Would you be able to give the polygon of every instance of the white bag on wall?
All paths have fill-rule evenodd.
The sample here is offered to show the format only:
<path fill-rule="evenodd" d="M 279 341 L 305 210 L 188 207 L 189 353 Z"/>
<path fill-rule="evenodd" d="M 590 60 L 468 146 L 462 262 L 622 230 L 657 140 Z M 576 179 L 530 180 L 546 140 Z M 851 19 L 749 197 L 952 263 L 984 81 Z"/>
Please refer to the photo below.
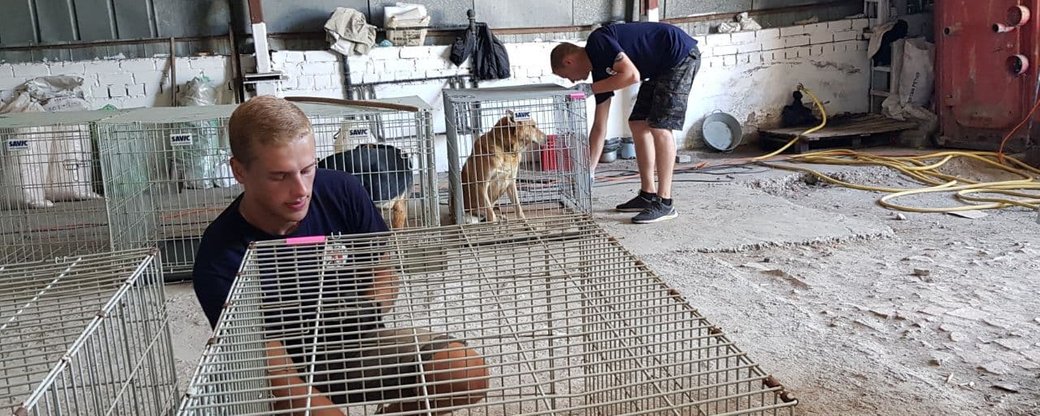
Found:
<path fill-rule="evenodd" d="M 9 137 L 5 137 L 0 162 L 0 185 L 5 189 L 22 189 L 15 195 L 4 195 L 3 205 L 42 208 L 53 206 L 53 201 L 63 201 L 102 198 L 92 190 L 93 174 L 89 128 L 74 125 L 62 126 L 58 125 L 16 129 Z M 82 78 L 71 76 L 48 76 L 31 79 L 18 88 L 18 95 L 0 109 L 0 113 L 32 112 L 81 111 L 89 109 L 81 88 Z"/>
<path fill-rule="evenodd" d="M 931 101 L 934 90 L 934 82 L 935 76 L 934 71 L 935 45 L 922 38 L 906 39 L 903 55 L 902 67 L 898 76 L 900 103 L 909 104 L 920 107 L 927 107 Z"/>
<path fill-rule="evenodd" d="M 217 175 L 218 167 L 224 162 L 223 155 L 220 151 L 220 135 L 224 129 L 217 120 L 202 120 L 202 121 L 179 123 L 170 128 L 161 139 L 169 144 L 174 178 L 181 180 L 188 189 L 209 189 L 224 183 Z M 181 106 L 208 106 L 216 104 L 217 94 L 210 79 L 204 75 L 200 75 L 188 82 L 178 95 L 178 101 Z M 185 140 L 175 144 L 173 140 L 174 135 Z"/>
<path fill-rule="evenodd" d="M 52 138 L 47 179 L 46 198 L 51 201 L 70 201 L 103 198 L 93 191 L 93 171 L 91 149 L 91 133 L 89 127 L 82 125 L 69 125 L 46 127 L 48 135 Z"/>
<path fill-rule="evenodd" d="M 51 143 L 46 137 L 45 128 L 21 128 L 12 130 L 10 135 L 0 135 L 0 188 L 0 209 L 10 209 L 22 207 L 35 208 L 44 208 L 54 206 L 46 197 L 46 189 L 48 162 Z M 22 112 L 43 112 L 42 107 L 25 92 L 21 92 L 11 101 L 0 108 L 0 114 Z"/>

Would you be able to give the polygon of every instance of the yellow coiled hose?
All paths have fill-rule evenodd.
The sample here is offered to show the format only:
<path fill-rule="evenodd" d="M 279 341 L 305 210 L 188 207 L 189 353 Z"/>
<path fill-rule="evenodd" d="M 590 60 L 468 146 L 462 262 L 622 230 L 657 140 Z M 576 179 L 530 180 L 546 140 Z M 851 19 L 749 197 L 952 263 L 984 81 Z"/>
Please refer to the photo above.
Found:
<path fill-rule="evenodd" d="M 1040 191 L 1040 184 L 1037 180 L 1040 171 L 1016 159 L 993 152 L 943 151 L 923 155 L 905 156 L 888 156 L 865 153 L 845 149 L 821 151 L 785 157 L 782 161 L 794 163 L 848 166 L 883 166 L 894 170 L 916 181 L 930 186 L 909 189 L 863 185 L 840 180 L 811 168 L 767 162 L 792 146 L 804 135 L 810 134 L 825 127 L 827 123 L 827 113 L 822 103 L 809 89 L 799 84 L 799 89 L 811 98 L 822 115 L 822 122 L 798 136 L 777 151 L 752 159 L 756 163 L 773 168 L 801 172 L 810 174 L 825 182 L 854 189 L 886 193 L 878 200 L 879 204 L 887 208 L 907 212 L 938 213 L 972 210 L 997 209 L 1018 206 L 1040 211 L 1040 194 L 1029 191 Z M 943 173 L 939 169 L 952 160 L 959 158 L 971 159 L 1021 178 L 1012 180 L 989 182 L 980 182 Z M 916 207 L 898 204 L 891 201 L 902 197 L 930 193 L 952 193 L 963 205 L 944 207 Z"/>

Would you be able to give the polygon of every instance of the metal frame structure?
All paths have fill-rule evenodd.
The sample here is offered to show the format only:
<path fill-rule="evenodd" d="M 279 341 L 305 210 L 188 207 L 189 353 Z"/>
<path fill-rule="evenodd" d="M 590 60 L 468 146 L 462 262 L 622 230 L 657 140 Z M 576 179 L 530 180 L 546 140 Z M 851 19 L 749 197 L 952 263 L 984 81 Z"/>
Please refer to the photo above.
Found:
<path fill-rule="evenodd" d="M 100 154 L 113 248 L 159 247 L 167 274 L 190 273 L 199 241 L 206 227 L 242 192 L 228 165 L 230 154 L 226 126 L 236 105 L 153 108 L 135 110 L 97 122 Z M 425 227 L 438 225 L 440 220 L 435 180 L 433 138 L 428 105 L 412 112 L 375 108 L 315 103 L 295 103 L 310 117 L 315 135 L 317 158 L 321 160 L 339 151 L 349 150 L 363 144 L 392 145 L 406 153 L 408 170 L 386 167 L 386 160 L 364 159 L 376 166 L 372 181 L 361 180 L 380 186 L 387 175 L 408 179 L 408 187 L 394 196 L 393 201 L 376 201 L 380 207 L 394 201 L 397 211 L 383 210 L 389 225 L 391 216 L 404 210 L 399 227 Z M 395 99 L 394 103 L 420 104 L 421 99 Z M 350 171 L 351 166 L 329 166 Z"/>
<path fill-rule="evenodd" d="M 147 108 L 135 110 L 97 122 L 98 143 L 113 249 L 118 250 L 158 246 L 166 273 L 182 273 L 191 269 L 198 240 L 209 223 L 218 216 L 241 191 L 230 170 L 226 124 L 236 105 Z"/>
<path fill-rule="evenodd" d="M 84 254 L 107 250 L 110 246 L 108 223 L 100 189 L 101 174 L 95 170 L 97 158 L 93 151 L 91 125 L 96 121 L 119 113 L 111 111 L 83 111 L 49 113 L 35 112 L 0 114 L 0 264 L 41 260 L 60 256 Z"/>
<path fill-rule="evenodd" d="M 396 229 L 434 227 L 440 225 L 440 211 L 436 172 L 436 156 L 432 122 L 432 108 L 418 97 L 373 100 L 368 103 L 382 107 L 366 107 L 306 102 L 296 103 L 310 117 L 317 144 L 317 153 L 320 160 L 328 158 L 324 167 L 355 173 L 369 190 L 388 225 Z M 348 151 L 351 156 L 340 158 L 328 157 Z M 348 103 L 359 103 L 363 101 L 344 101 Z M 370 146 L 390 146 L 374 149 Z"/>
<path fill-rule="evenodd" d="M 591 182 L 588 157 L 587 105 L 583 94 L 554 85 L 474 89 L 447 89 L 443 91 L 446 121 L 449 172 L 448 176 L 449 202 L 451 219 L 455 224 L 518 218 L 522 216 L 549 216 L 591 212 Z M 516 201 L 510 194 L 510 183 L 516 183 Z"/>
<path fill-rule="evenodd" d="M 0 265 L 0 407 L 14 410 L 14 415 L 161 415 L 170 413 L 177 404 L 177 383 L 169 321 L 163 290 L 163 280 L 158 258 L 153 250 L 133 250 L 62 258 L 32 263 Z"/>
<path fill-rule="evenodd" d="M 430 404 L 447 397 L 432 381 L 445 371 L 434 352 L 461 348 L 430 342 L 430 334 L 442 334 L 471 348 L 483 361 L 484 376 L 467 373 L 456 381 L 480 381 L 482 400 L 437 407 L 454 415 L 744 415 L 791 415 L 797 402 L 776 379 L 763 371 L 727 336 L 585 214 L 364 235 L 304 238 L 259 242 L 250 246 L 214 334 L 190 382 L 178 415 L 239 414 L 272 415 L 276 389 L 289 388 L 273 381 L 290 368 L 299 377 L 296 414 L 311 415 L 337 408 L 342 414 L 431 414 Z M 389 270 L 398 279 L 392 307 L 375 305 L 367 295 L 378 283 L 372 277 Z M 335 405 L 320 405 L 322 398 L 335 397 L 344 385 L 350 394 L 365 394 L 360 400 L 341 400 Z M 403 403 L 418 403 L 417 411 L 388 410 Z M 286 346 L 285 352 L 278 351 L 272 340 Z"/>

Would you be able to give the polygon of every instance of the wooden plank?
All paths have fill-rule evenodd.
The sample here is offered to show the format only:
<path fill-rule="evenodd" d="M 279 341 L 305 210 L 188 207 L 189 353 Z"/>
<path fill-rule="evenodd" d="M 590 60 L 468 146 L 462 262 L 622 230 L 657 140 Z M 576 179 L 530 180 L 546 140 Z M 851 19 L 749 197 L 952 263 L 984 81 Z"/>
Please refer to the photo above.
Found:
<path fill-rule="evenodd" d="M 799 154 L 807 153 L 814 150 L 826 148 L 862 148 L 875 146 L 888 145 L 892 144 L 892 138 L 895 133 L 890 132 L 888 133 L 881 133 L 865 136 L 854 136 L 836 137 L 813 140 L 808 140 L 802 139 L 788 150 L 788 152 Z M 786 144 L 791 140 L 790 138 L 767 135 L 760 136 L 760 143 L 764 149 L 774 150 Z"/>
<path fill-rule="evenodd" d="M 868 115 L 830 121 L 824 129 L 802 136 L 809 141 L 840 137 L 863 136 L 901 131 L 916 128 L 916 124 L 912 122 L 894 120 L 878 115 Z M 799 127 L 795 128 L 762 129 L 762 134 L 771 136 L 792 138 L 803 133 L 809 127 Z"/>

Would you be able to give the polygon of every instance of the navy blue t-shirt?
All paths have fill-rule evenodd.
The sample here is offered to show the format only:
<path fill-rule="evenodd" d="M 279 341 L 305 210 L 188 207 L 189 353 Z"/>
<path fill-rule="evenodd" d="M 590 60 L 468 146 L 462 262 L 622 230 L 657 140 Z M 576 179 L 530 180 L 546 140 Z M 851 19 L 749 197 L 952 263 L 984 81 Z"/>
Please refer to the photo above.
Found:
<path fill-rule="evenodd" d="M 388 228 L 362 184 L 357 178 L 341 171 L 317 169 L 315 175 L 308 212 L 295 231 L 289 235 L 279 236 L 269 234 L 248 223 L 239 212 L 240 196 L 234 201 L 209 225 L 204 233 L 197 253 L 193 271 L 193 280 L 195 293 L 212 327 L 215 327 L 247 248 L 251 242 L 305 236 L 322 236 L 336 234 L 356 234 L 388 231 Z"/>
<path fill-rule="evenodd" d="M 587 40 L 585 48 L 592 65 L 592 81 L 599 81 L 613 75 L 613 67 L 619 54 L 624 52 L 637 68 L 643 80 L 653 78 L 680 64 L 697 44 L 696 40 L 679 28 L 671 24 L 651 22 L 639 22 L 610 25 L 602 27 L 594 31 Z M 597 104 L 613 96 L 613 91 L 595 95 Z"/>

